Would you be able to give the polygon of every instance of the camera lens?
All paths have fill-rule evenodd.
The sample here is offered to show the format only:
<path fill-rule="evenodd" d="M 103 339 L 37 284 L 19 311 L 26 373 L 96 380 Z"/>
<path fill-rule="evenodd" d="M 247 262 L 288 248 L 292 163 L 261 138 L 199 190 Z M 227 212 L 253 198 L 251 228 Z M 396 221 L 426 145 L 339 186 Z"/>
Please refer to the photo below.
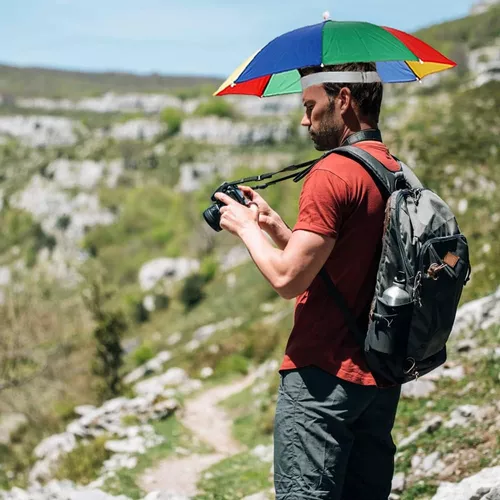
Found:
<path fill-rule="evenodd" d="M 208 225 L 214 230 L 218 232 L 222 230 L 220 226 L 220 217 L 221 219 L 219 207 L 216 203 L 208 208 L 203 212 L 203 216 Z"/>

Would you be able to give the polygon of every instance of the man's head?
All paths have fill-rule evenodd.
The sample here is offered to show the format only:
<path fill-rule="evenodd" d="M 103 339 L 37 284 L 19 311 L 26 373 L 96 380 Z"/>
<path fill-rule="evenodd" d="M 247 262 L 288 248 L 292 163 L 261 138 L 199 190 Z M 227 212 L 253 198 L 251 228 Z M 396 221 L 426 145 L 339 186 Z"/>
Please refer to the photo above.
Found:
<path fill-rule="evenodd" d="M 306 111 L 300 125 L 308 127 L 312 139 L 317 149 L 322 151 L 332 149 L 339 146 L 344 138 L 351 133 L 367 128 L 377 128 L 378 124 L 383 92 L 383 88 L 381 82 L 367 83 L 332 83 L 328 82 L 310 86 L 303 90 L 303 103 Z M 321 72 L 372 72 L 376 71 L 375 63 L 350 63 L 341 65 L 303 68 L 300 72 L 302 77 Z"/>

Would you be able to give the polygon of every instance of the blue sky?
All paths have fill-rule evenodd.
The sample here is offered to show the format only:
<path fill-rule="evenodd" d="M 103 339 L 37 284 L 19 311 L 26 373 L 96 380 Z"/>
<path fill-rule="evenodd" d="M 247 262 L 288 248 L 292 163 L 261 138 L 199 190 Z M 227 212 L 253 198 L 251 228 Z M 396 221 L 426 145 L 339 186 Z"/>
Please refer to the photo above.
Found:
<path fill-rule="evenodd" d="M 468 13 L 473 0 L 358 0 L 342 1 L 320 0 L 254 0 L 250 1 L 194 0 L 0 0 L 0 63 L 103 71 L 115 70 L 145 73 L 155 71 L 167 74 L 189 74 L 226 76 L 245 59 L 273 38 L 289 30 L 322 21 L 322 12 L 328 10 L 334 20 L 362 20 L 410 31 L 445 20 L 461 17 Z"/>

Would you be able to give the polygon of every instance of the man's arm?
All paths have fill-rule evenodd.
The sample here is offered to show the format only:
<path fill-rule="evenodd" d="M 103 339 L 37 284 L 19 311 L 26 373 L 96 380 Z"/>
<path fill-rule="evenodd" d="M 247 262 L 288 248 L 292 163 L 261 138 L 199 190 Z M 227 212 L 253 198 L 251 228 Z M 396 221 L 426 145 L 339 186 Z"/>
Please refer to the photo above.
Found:
<path fill-rule="evenodd" d="M 312 232 L 299 230 L 292 233 L 284 250 L 274 248 L 262 233 L 258 226 L 248 226 L 238 234 L 248 249 L 252 258 L 262 274 L 282 298 L 289 299 L 294 298 L 302 293 L 308 288 L 323 266 L 334 248 L 335 239 Z"/>
<path fill-rule="evenodd" d="M 271 238 L 280 250 L 284 250 L 288 243 L 292 235 L 292 230 L 281 218 L 277 212 L 273 211 L 269 215 L 259 216 L 259 223 L 261 227 Z"/>
<path fill-rule="evenodd" d="M 216 198 L 226 205 L 220 209 L 221 216 L 220 227 L 240 237 L 248 249 L 253 260 L 261 272 L 271 285 L 283 298 L 290 299 L 302 294 L 310 285 L 324 264 L 333 249 L 335 242 L 334 238 L 310 231 L 304 230 L 293 231 L 284 249 L 275 248 L 264 234 L 259 225 L 259 217 L 258 206 L 251 204 L 247 206 L 242 205 L 223 193 L 216 193 Z"/>

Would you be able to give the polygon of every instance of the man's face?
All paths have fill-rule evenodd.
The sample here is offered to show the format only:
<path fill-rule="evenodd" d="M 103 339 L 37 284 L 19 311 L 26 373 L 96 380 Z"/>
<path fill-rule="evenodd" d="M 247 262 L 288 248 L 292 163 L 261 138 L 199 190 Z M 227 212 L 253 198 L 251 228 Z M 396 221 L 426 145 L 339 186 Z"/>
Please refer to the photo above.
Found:
<path fill-rule="evenodd" d="M 331 101 L 322 85 L 315 85 L 307 88 L 303 92 L 303 103 L 305 110 L 301 123 L 302 126 L 308 127 L 309 132 L 316 149 L 320 151 L 324 151 L 332 149 L 339 146 L 343 128 L 343 124 L 339 113 L 335 109 L 334 102 Z"/>

